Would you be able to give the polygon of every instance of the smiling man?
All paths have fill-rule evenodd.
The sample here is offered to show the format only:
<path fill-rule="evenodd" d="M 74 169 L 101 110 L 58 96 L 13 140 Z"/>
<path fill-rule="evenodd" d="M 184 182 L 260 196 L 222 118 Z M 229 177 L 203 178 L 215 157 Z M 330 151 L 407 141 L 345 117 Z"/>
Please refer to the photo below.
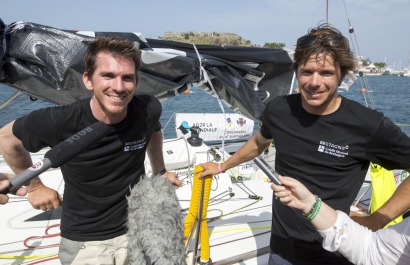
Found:
<path fill-rule="evenodd" d="M 109 131 L 107 135 L 61 167 L 65 183 L 63 208 L 61 220 L 61 239 L 59 257 L 62 264 L 128 264 L 128 248 L 126 220 L 127 214 L 127 196 L 132 188 L 145 173 L 144 163 L 145 155 L 149 157 L 153 173 L 163 175 L 177 187 L 181 184 L 176 175 L 166 171 L 162 153 L 163 136 L 159 120 L 162 110 L 160 102 L 153 96 L 134 94 L 137 88 L 141 53 L 132 42 L 123 39 L 104 37 L 90 43 L 84 59 L 85 69 L 83 80 L 86 88 L 92 92 L 92 97 L 69 105 L 53 107 L 37 110 L 8 124 L 0 130 L 0 151 L 8 164 L 15 173 L 19 173 L 30 167 L 32 163 L 29 152 L 36 152 L 47 146 L 52 147 L 84 128 L 99 121 L 109 125 Z M 28 198 L 33 207 L 45 211 L 56 209 L 61 203 L 59 193 L 45 186 L 38 177 L 28 184 Z"/>
<path fill-rule="evenodd" d="M 250 160 L 262 153 L 273 140 L 276 150 L 275 170 L 281 175 L 294 177 L 304 184 L 310 190 L 333 208 L 349 213 L 351 205 L 361 187 L 367 172 L 371 160 L 389 169 L 410 169 L 410 139 L 400 129 L 381 113 L 367 108 L 356 102 L 338 95 L 337 90 L 346 74 L 355 67 L 355 58 L 350 49 L 348 40 L 336 29 L 329 24 L 321 24 L 297 40 L 293 65 L 297 78 L 300 93 L 275 98 L 268 103 L 265 109 L 260 130 L 242 146 L 240 150 L 222 164 L 210 163 L 201 164 L 206 169 L 200 176 L 220 173 L 239 164 Z M 322 238 L 309 221 L 300 212 L 285 206 L 277 200 L 273 200 L 272 205 L 271 253 L 269 265 L 352 264 L 339 253 L 328 252 L 322 248 Z M 384 214 L 393 218 L 410 207 L 410 200 L 401 199 L 407 203 L 395 203 Z M 401 186 L 410 187 L 408 180 Z"/>

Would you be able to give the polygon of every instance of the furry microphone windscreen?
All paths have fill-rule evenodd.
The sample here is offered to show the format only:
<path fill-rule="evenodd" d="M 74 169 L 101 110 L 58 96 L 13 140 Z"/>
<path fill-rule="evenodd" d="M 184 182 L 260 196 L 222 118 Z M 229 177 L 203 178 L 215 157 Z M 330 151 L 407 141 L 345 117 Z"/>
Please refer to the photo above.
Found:
<path fill-rule="evenodd" d="M 129 264 L 136 265 L 186 265 L 183 232 L 183 217 L 178 199 L 175 192 L 175 188 L 166 178 L 155 175 L 150 177 L 144 176 L 138 182 L 132 189 L 128 201 L 128 216 Z"/>

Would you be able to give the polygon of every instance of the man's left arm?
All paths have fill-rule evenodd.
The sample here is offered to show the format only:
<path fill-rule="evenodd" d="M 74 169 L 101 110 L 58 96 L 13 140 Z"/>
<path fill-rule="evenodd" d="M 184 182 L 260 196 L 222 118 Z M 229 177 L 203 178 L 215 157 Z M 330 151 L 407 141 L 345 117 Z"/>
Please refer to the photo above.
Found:
<path fill-rule="evenodd" d="M 350 216 L 353 220 L 367 227 L 373 231 L 377 231 L 377 230 L 382 228 L 390 222 L 399 216 L 407 212 L 410 208 L 410 177 L 407 177 L 398 187 L 395 192 L 392 196 L 385 204 L 372 214 L 368 216 Z M 406 171 L 410 172 L 410 169 L 406 169 Z"/>
<path fill-rule="evenodd" d="M 162 130 L 157 130 L 159 131 L 154 131 L 152 135 L 149 143 L 147 147 L 147 153 L 151 166 L 153 174 L 158 174 L 162 175 L 168 179 L 173 185 L 179 187 L 181 186 L 181 182 L 178 178 L 177 174 L 167 171 L 165 165 L 163 155 L 163 134 Z"/>

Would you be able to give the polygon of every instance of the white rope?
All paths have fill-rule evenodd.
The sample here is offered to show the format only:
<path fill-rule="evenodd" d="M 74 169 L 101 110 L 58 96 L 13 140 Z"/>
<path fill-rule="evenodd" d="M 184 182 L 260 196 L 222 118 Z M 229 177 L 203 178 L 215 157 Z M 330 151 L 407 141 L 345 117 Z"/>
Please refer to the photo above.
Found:
<path fill-rule="evenodd" d="M 226 121 L 226 114 L 221 100 L 214 87 L 206 71 L 202 65 L 202 58 L 197 49 L 194 43 L 193 46 L 195 50 L 198 57 L 199 62 L 200 66 L 200 81 L 204 83 L 208 83 L 209 85 L 210 86 L 215 98 L 216 98 L 220 108 L 224 116 L 224 121 Z M 225 139 L 223 136 L 222 141 L 222 150 L 223 160 L 225 155 L 224 149 L 224 145 Z M 226 122 L 224 124 L 224 136 L 226 132 Z"/>

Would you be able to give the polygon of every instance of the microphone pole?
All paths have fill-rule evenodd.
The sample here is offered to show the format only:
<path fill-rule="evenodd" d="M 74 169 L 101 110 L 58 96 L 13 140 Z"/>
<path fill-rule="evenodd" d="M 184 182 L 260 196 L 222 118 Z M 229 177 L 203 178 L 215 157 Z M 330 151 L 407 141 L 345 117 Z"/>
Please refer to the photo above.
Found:
<path fill-rule="evenodd" d="M 78 155 L 79 153 L 98 141 L 108 134 L 109 126 L 101 122 L 97 122 L 85 128 L 63 141 L 53 147 L 45 153 L 43 160 L 40 161 L 32 165 L 31 167 L 20 173 L 10 180 L 10 186 L 6 189 L 0 192 L 0 194 L 5 194 L 12 193 L 32 179 L 50 168 L 56 168 L 62 165 Z"/>

